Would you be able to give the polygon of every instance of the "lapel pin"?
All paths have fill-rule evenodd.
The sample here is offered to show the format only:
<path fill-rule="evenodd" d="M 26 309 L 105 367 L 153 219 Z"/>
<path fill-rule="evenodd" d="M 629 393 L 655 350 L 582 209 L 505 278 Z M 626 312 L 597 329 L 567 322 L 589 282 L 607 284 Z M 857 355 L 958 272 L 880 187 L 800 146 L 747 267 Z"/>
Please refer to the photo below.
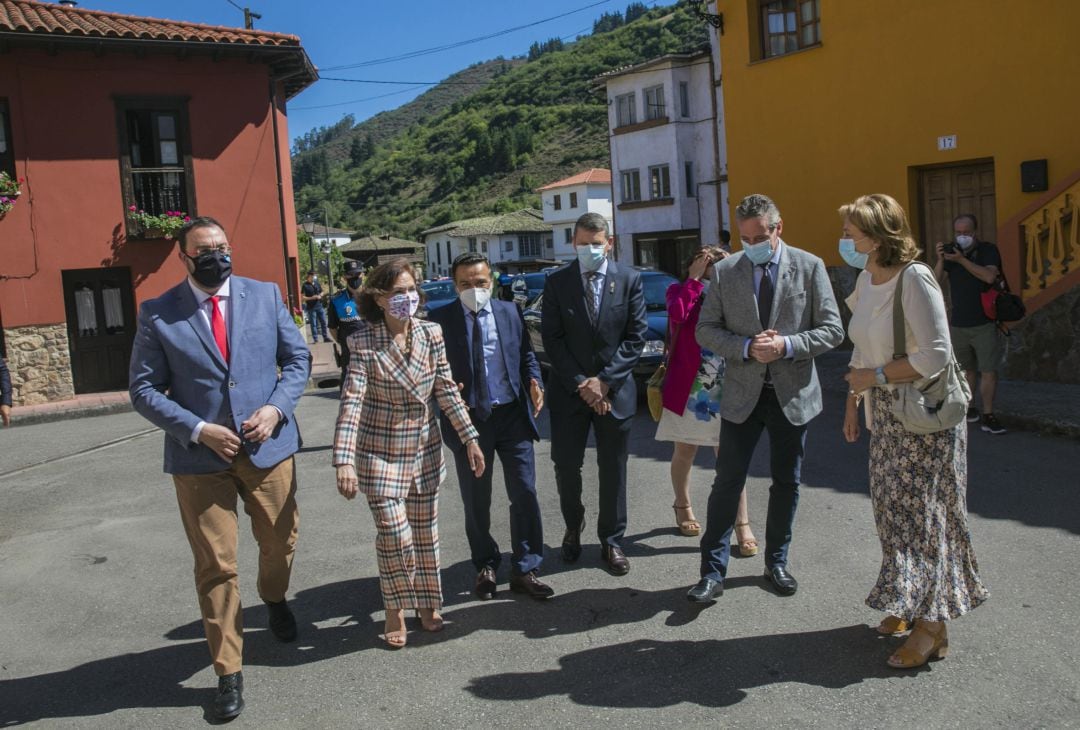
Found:
<path fill-rule="evenodd" d="M 609 293 L 614 294 L 615 286 L 615 282 L 611 281 L 609 288 Z"/>

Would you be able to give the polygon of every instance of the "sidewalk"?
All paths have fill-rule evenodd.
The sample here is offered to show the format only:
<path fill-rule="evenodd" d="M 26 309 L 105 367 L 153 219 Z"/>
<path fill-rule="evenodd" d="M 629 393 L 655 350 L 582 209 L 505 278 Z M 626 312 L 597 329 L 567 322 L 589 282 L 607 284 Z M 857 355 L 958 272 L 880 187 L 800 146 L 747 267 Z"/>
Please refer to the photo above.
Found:
<path fill-rule="evenodd" d="M 100 393 L 79 395 L 69 399 L 31 406 L 17 406 L 12 409 L 11 426 L 31 425 L 56 421 L 132 411 L 128 390 Z M 337 388 L 340 380 L 340 371 L 335 361 L 332 343 L 308 343 L 312 354 L 312 368 L 307 391 L 326 388 Z"/>

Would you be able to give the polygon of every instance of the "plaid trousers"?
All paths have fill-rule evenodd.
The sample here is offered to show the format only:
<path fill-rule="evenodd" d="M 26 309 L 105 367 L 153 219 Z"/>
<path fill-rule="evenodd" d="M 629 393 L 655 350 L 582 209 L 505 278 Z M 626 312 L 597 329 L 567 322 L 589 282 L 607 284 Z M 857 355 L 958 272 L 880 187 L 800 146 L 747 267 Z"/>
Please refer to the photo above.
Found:
<path fill-rule="evenodd" d="M 368 502 L 377 530 L 376 548 L 381 592 L 386 610 L 417 608 L 441 609 L 442 605 L 437 519 L 438 505 L 438 489 L 419 494 L 414 485 L 404 499 L 369 495 Z"/>

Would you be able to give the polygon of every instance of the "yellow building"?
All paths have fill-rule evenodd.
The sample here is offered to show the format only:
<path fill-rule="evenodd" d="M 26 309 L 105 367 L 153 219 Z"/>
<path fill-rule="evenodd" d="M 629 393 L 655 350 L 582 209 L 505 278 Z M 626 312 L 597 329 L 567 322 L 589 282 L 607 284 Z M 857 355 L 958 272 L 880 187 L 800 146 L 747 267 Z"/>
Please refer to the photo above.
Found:
<path fill-rule="evenodd" d="M 884 192 L 897 198 L 908 212 L 923 249 L 949 237 L 954 214 L 976 212 L 982 239 L 998 242 L 1012 289 L 1024 289 L 1030 313 L 1080 282 L 1080 112 L 1080 1 L 1068 0 L 717 0 L 708 7 L 718 28 L 713 41 L 719 48 L 731 205 L 750 193 L 762 191 L 775 199 L 785 220 L 784 238 L 838 266 L 839 205 L 867 192 Z M 1036 170 L 1025 191 L 1020 170 L 1025 162 Z M 1039 181 L 1041 162 L 1049 174 Z"/>

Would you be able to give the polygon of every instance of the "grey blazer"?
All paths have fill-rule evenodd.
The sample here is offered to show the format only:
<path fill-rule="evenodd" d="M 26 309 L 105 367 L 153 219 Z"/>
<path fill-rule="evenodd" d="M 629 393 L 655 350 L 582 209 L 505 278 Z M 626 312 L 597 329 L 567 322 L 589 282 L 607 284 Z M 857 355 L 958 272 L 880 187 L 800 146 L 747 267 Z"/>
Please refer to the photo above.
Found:
<path fill-rule="evenodd" d="M 777 279 L 769 327 L 790 339 L 794 358 L 774 361 L 769 367 L 778 399 L 788 420 L 795 425 L 805 424 L 822 411 L 821 389 L 812 358 L 839 346 L 844 336 L 837 304 L 823 261 L 818 257 L 784 243 L 777 271 Z M 720 413 L 725 420 L 740 424 L 747 419 L 759 400 L 767 367 L 753 359 L 743 359 L 745 341 L 762 331 L 754 289 L 753 264 L 740 252 L 715 264 L 710 287 L 704 302 L 695 335 L 701 346 L 725 357 L 727 365 Z"/>

